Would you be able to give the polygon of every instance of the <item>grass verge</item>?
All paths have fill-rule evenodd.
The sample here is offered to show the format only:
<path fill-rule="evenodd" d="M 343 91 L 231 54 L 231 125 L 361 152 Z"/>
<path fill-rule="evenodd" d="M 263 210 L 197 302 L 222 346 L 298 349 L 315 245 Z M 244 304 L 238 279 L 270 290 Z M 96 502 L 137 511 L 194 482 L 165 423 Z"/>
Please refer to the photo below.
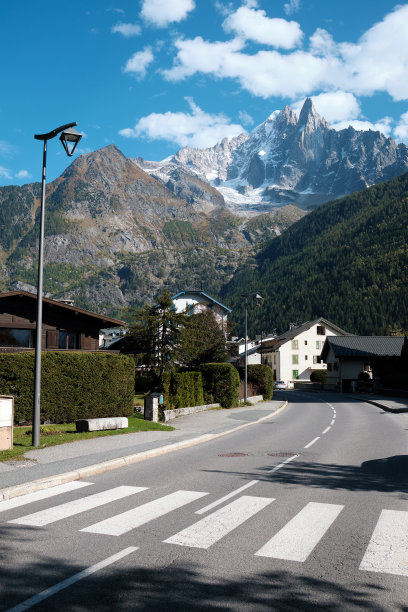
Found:
<path fill-rule="evenodd" d="M 136 414 L 128 418 L 129 427 L 125 429 L 115 430 L 109 430 L 90 432 L 76 432 L 76 428 L 75 423 L 71 423 L 59 425 L 49 425 L 41 427 L 40 444 L 37 448 L 43 448 L 80 440 L 138 432 L 158 430 L 167 431 L 173 430 L 175 428 L 159 423 L 154 423 L 149 421 L 145 421 L 142 415 Z M 21 460 L 26 452 L 34 449 L 31 445 L 31 427 L 15 427 L 14 432 L 13 449 L 10 450 L 0 451 L 0 461 Z"/>

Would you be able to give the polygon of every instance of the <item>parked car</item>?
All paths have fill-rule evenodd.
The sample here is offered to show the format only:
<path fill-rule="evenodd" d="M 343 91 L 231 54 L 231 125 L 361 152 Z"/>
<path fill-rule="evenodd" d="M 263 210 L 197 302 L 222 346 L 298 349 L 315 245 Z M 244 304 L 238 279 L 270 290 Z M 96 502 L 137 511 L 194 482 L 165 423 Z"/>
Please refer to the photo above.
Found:
<path fill-rule="evenodd" d="M 280 380 L 274 382 L 274 389 L 277 390 L 286 390 L 287 386 L 285 382 Z"/>

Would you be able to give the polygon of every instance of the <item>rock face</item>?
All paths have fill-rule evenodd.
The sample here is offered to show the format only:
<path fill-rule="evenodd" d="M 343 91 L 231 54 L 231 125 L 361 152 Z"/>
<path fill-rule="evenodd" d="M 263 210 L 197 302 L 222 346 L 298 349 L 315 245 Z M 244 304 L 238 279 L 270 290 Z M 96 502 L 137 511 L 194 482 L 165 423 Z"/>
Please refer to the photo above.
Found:
<path fill-rule="evenodd" d="M 279 214 L 275 211 L 263 216 L 256 222 L 240 218 L 229 211 L 220 192 L 203 177 L 176 164 L 166 167 L 167 175 L 159 167 L 156 178 L 147 173 L 136 163 L 124 156 L 113 144 L 100 150 L 77 158 L 60 177 L 47 186 L 44 256 L 44 291 L 50 297 L 74 299 L 77 305 L 103 312 L 122 316 L 128 306 L 153 300 L 163 286 L 176 293 L 183 287 L 199 287 L 204 284 L 209 292 L 216 295 L 223 281 L 228 281 L 256 243 L 279 233 L 305 213 L 293 206 Z M 38 224 L 34 222 L 39 212 L 40 185 L 36 183 L 19 187 L 4 187 L 0 189 L 0 290 L 23 288 L 35 292 L 38 252 Z"/>
<path fill-rule="evenodd" d="M 169 169 L 178 166 L 207 180 L 222 194 L 229 209 L 238 214 L 254 214 L 291 203 L 304 208 L 309 208 L 400 175 L 408 170 L 408 147 L 384 136 L 380 132 L 358 131 L 351 127 L 340 131 L 335 130 L 316 112 L 311 99 L 307 99 L 298 117 L 289 106 L 271 114 L 266 121 L 254 129 L 248 136 L 242 135 L 229 141 L 225 139 L 214 147 L 202 150 L 186 148 L 182 149 L 173 157 L 156 164 L 155 172 L 161 172 L 162 181 Z M 142 162 L 149 173 L 150 162 Z"/>

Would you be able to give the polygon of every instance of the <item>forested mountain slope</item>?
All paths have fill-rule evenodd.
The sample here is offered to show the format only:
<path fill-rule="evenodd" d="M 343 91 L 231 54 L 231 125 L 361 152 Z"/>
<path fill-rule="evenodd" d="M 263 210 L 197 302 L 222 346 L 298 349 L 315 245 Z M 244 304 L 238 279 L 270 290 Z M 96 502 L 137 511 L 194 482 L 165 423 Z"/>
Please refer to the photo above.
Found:
<path fill-rule="evenodd" d="M 234 318 L 241 328 L 243 320 L 242 294 L 258 290 L 265 299 L 262 308 L 250 308 L 249 327 L 252 334 L 275 328 L 283 332 L 291 322 L 305 321 L 323 316 L 349 332 L 361 334 L 384 334 L 389 325 L 396 325 L 408 330 L 408 173 L 389 181 L 321 206 L 289 228 L 280 236 L 269 241 L 259 252 L 256 258 L 238 272 L 222 291 L 222 300 L 233 309 Z"/>

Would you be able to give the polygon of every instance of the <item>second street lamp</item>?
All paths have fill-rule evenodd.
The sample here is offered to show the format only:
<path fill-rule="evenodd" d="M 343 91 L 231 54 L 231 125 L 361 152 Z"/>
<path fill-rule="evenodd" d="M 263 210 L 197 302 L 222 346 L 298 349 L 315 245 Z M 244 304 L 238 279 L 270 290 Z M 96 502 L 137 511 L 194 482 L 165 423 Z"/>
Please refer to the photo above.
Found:
<path fill-rule="evenodd" d="M 263 299 L 258 293 L 251 294 L 247 293 L 240 296 L 244 298 L 245 310 L 245 359 L 244 364 L 245 362 L 244 371 L 244 401 L 247 402 L 247 369 L 248 363 L 247 344 L 248 328 L 247 330 L 248 324 L 247 326 L 248 320 L 248 297 L 252 296 L 257 305 L 260 305 Z"/>
<path fill-rule="evenodd" d="M 72 155 L 82 135 L 72 128 L 78 124 L 76 122 L 72 122 L 56 128 L 50 132 L 45 134 L 37 134 L 33 136 L 37 140 L 42 140 L 44 144 L 43 149 L 42 184 L 41 198 L 40 221 L 39 251 L 38 266 L 37 303 L 36 332 L 35 355 L 34 390 L 34 397 L 32 421 L 32 446 L 38 446 L 40 439 L 40 404 L 41 382 L 41 359 L 42 337 L 42 307 L 43 285 L 43 254 L 44 232 L 45 204 L 46 157 L 47 151 L 47 141 L 61 133 L 60 139 L 68 156 Z"/>

